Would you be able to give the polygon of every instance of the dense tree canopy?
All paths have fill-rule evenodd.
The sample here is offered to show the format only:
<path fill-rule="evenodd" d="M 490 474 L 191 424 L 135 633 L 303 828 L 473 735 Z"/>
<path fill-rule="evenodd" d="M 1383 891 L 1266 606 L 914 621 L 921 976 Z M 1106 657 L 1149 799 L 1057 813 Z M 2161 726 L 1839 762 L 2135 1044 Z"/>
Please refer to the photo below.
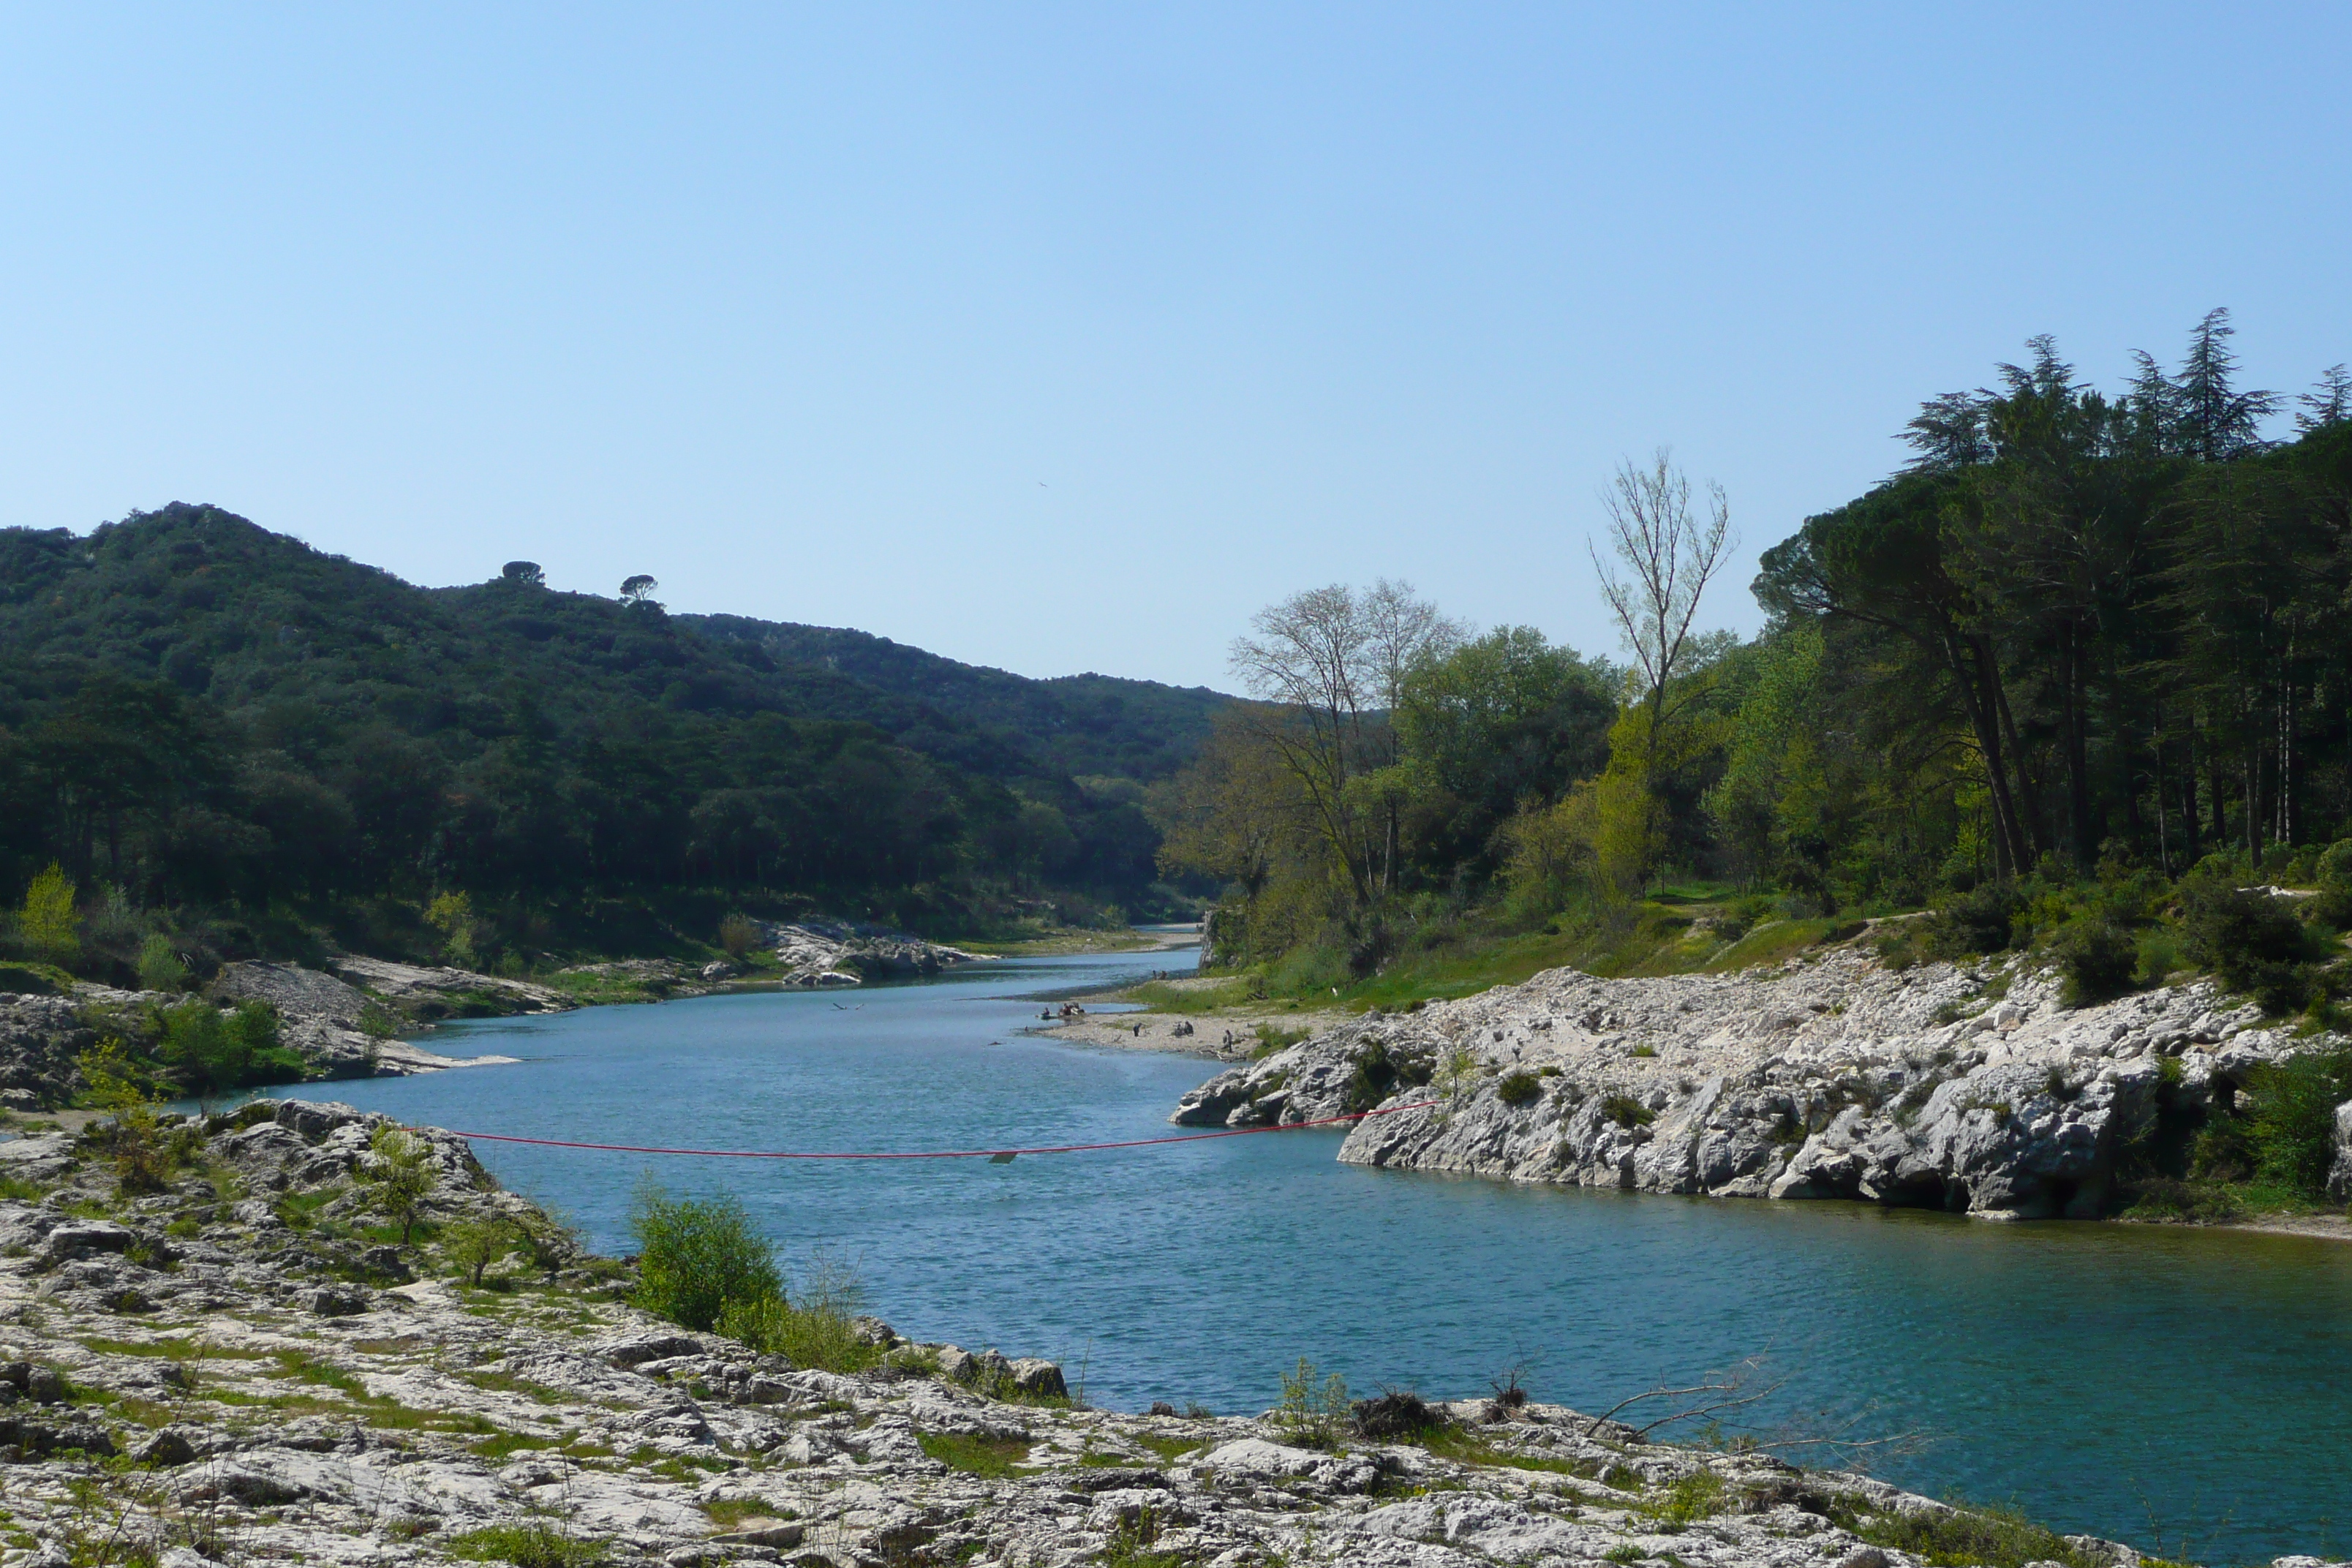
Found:
<path fill-rule="evenodd" d="M 839 656 L 858 635 L 666 613 L 646 580 L 622 601 L 550 591 L 535 563 L 518 561 L 478 586 L 426 592 L 207 507 L 174 505 L 77 536 L 65 531 L 0 530 L 0 872 L 19 890 L 53 860 L 80 887 L 145 906 L 253 910 L 468 892 L 484 910 L 524 911 L 697 889 L 908 916 L 1049 892 L 1077 908 L 1151 901 L 1158 835 L 1139 805 L 1144 787 L 1179 764 L 1223 699 L 1136 682 L 1034 682 L 901 649 L 886 680 Z"/>
<path fill-rule="evenodd" d="M 2292 440 L 2263 437 L 2286 400 L 2237 386 L 2225 311 L 2200 321 L 2176 372 L 2143 354 L 2130 386 L 2113 395 L 2085 384 L 2046 337 L 1988 388 L 1930 398 L 1903 434 L 1915 457 L 1899 473 L 1766 552 L 1754 589 L 1770 621 L 1755 640 L 1683 636 L 1727 525 L 1723 499 L 1700 521 L 1666 459 L 1621 475 L 1613 541 L 1632 574 L 1612 589 L 1635 665 L 1620 672 L 1515 629 L 1422 647 L 1389 698 L 1349 709 L 1346 799 L 1388 802 L 1401 835 L 1394 875 L 1370 880 L 1354 869 L 1307 773 L 1250 755 L 1250 736 L 1273 744 L 1320 700 L 1284 690 L 1276 710 L 1239 709 L 1189 775 L 1163 858 L 1232 883 L 1220 920 L 1226 957 L 1246 961 L 1315 943 L 1366 973 L 1409 929 L 1479 906 L 1519 922 L 1625 910 L 1668 877 L 1727 883 L 1834 911 L 1913 907 L 1974 889 L 2135 864 L 2176 878 L 2217 851 L 2252 868 L 2352 834 L 2352 382 L 2338 366 L 2297 402 Z"/>

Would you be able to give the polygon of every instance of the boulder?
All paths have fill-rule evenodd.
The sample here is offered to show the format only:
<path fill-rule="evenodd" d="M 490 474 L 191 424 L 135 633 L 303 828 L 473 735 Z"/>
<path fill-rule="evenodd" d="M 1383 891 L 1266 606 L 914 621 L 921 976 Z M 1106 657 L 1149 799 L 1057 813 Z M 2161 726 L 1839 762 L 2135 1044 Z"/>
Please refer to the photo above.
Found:
<path fill-rule="evenodd" d="M 320 1317 L 341 1317 L 363 1314 L 372 1310 L 372 1303 L 368 1291 L 356 1286 L 335 1285 L 318 1288 L 310 1293 L 307 1303 L 310 1310 Z"/>
<path fill-rule="evenodd" d="M 2338 1201 L 2352 1202 L 2352 1100 L 2336 1107 L 2334 1119 L 2335 1156 L 2328 1181 L 2329 1194 Z"/>
<path fill-rule="evenodd" d="M 1039 1358 L 1024 1357 L 1013 1360 L 1009 1364 L 1008 1372 L 1013 1384 L 1026 1395 L 1045 1397 L 1067 1397 L 1067 1390 L 1063 1373 L 1057 1363 Z"/>

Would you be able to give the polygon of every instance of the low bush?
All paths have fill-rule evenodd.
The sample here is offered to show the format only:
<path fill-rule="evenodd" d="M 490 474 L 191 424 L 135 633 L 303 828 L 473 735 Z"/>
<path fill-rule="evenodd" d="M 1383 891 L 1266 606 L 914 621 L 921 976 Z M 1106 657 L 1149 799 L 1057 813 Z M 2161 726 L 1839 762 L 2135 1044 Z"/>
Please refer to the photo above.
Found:
<path fill-rule="evenodd" d="M 2065 978 L 2063 1000 L 2068 1006 L 2082 1006 L 2109 1000 L 2130 990 L 2140 966 L 2140 955 L 2132 933 L 2118 921 L 2085 912 L 2067 921 L 2052 944 Z"/>
<path fill-rule="evenodd" d="M 2108 1560 L 2008 1510 L 1956 1508 L 1943 1510 L 1875 1514 L 1858 1523 L 1853 1532 L 1874 1544 L 1901 1551 L 1935 1568 L 2023 1568 L 2031 1563 L 2058 1563 L 2066 1568 L 2107 1568 Z"/>
<path fill-rule="evenodd" d="M 1951 958 L 1996 953 L 2008 950 L 2014 942 L 2014 918 L 2025 909 L 2025 901 L 2014 887 L 2005 883 L 1984 883 L 1951 900 L 1923 922 L 1923 937 L 1928 952 L 1936 957 Z"/>
<path fill-rule="evenodd" d="M 1431 1408 L 1415 1391 L 1386 1389 L 1378 1397 L 1356 1402 L 1349 1408 L 1350 1424 L 1358 1434 L 1370 1440 L 1389 1440 L 1415 1438 L 1447 1424 L 1445 1418 Z"/>
<path fill-rule="evenodd" d="M 718 1318 L 716 1331 L 764 1353 L 782 1354 L 799 1367 L 846 1373 L 868 1369 L 883 1360 L 883 1350 L 861 1338 L 852 1321 L 863 1301 L 863 1284 L 845 1264 L 821 1258 L 809 1279 L 796 1291 L 730 1302 Z"/>
<path fill-rule="evenodd" d="M 2269 1012 L 2280 1016 L 2299 1011 L 2315 994 L 2317 943 L 2287 900 L 2235 887 L 2231 877 L 2202 868 L 2180 883 L 2179 898 L 2184 952 L 2191 961 L 2215 973 L 2231 989 L 2251 994 Z"/>
<path fill-rule="evenodd" d="M 277 1012 L 265 1001 L 247 1001 L 226 1016 L 206 1000 L 193 998 L 155 1011 L 158 1056 L 172 1067 L 190 1089 L 200 1094 L 269 1081 L 299 1081 L 306 1071 L 300 1056 L 280 1045 Z"/>
<path fill-rule="evenodd" d="M 1543 1091 L 1540 1079 L 1534 1072 L 1517 1070 L 1504 1076 L 1497 1083 L 1496 1096 L 1504 1104 L 1514 1107 L 1523 1106 L 1540 1099 Z"/>
<path fill-rule="evenodd" d="M 784 1287 L 770 1241 L 757 1234 L 739 1200 L 730 1194 L 710 1199 L 677 1198 L 651 1181 L 638 1187 L 629 1223 L 639 1251 L 637 1305 L 693 1330 L 712 1330 L 730 1306 L 746 1310 L 757 1303 L 783 1298 Z"/>
<path fill-rule="evenodd" d="M 2352 840 L 2343 840 L 2330 846 L 2317 857 L 2314 879 L 2317 891 L 2311 904 L 2314 917 L 2339 931 L 2352 932 Z"/>
<path fill-rule="evenodd" d="M 1633 1097 L 1621 1093 L 1607 1096 L 1601 1102 L 1601 1112 L 1603 1118 L 1627 1130 L 1652 1122 L 1655 1113 Z"/>
<path fill-rule="evenodd" d="M 2245 1136 L 2255 1178 L 2312 1197 L 2324 1194 L 2335 1155 L 2335 1117 L 2336 1107 L 2352 1099 L 2352 1048 L 2301 1054 L 2280 1062 L 2258 1066 L 2248 1074 Z"/>
<path fill-rule="evenodd" d="M 1318 1370 L 1307 1358 L 1301 1356 L 1294 1372 L 1282 1374 L 1282 1400 L 1271 1416 L 1274 1424 L 1292 1442 L 1307 1447 L 1328 1447 L 1335 1442 L 1340 1426 L 1350 1420 L 1352 1409 L 1345 1379 L 1336 1373 L 1318 1378 Z"/>

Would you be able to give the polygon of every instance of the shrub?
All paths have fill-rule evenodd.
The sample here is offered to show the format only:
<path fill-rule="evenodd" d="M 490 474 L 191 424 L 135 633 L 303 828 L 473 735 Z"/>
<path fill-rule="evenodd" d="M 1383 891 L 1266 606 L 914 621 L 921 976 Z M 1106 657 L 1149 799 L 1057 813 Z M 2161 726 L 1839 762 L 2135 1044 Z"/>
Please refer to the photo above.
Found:
<path fill-rule="evenodd" d="M 1614 1093 L 1605 1098 L 1601 1103 L 1601 1112 L 1603 1118 L 1627 1130 L 1654 1121 L 1654 1113 L 1637 1100 L 1622 1093 Z"/>
<path fill-rule="evenodd" d="M 2201 869 L 2181 882 L 2180 899 L 2184 949 L 2191 961 L 2212 971 L 2232 990 L 2250 994 L 2271 1014 L 2293 1014 L 2308 1001 L 2314 990 L 2314 937 L 2284 900 L 2233 887 L 2228 878 Z"/>
<path fill-rule="evenodd" d="M 156 932 L 146 937 L 135 966 L 142 987 L 149 991 L 173 992 L 183 989 L 191 973 L 166 936 Z"/>
<path fill-rule="evenodd" d="M 797 1366 L 845 1373 L 864 1370 L 882 1359 L 879 1348 L 861 1339 L 852 1321 L 865 1303 L 865 1285 L 856 1268 L 845 1259 L 819 1253 L 796 1290 L 730 1301 L 722 1308 L 715 1325 L 718 1331 L 759 1352 L 783 1355 Z"/>
<path fill-rule="evenodd" d="M 267 1002 L 255 1000 L 244 1002 L 226 1016 L 207 1001 L 194 998 L 158 1010 L 154 1016 L 162 1037 L 159 1049 L 162 1058 L 175 1068 L 189 1089 L 200 1094 L 270 1079 L 302 1077 L 304 1066 L 299 1055 L 280 1046 L 276 1010 Z"/>
<path fill-rule="evenodd" d="M 2002 882 L 1981 885 L 1950 900 L 1923 922 L 1927 950 L 1936 956 L 1949 958 L 2001 952 L 2013 944 L 2013 918 L 2024 909 L 2024 901 L 2014 887 Z"/>
<path fill-rule="evenodd" d="M 2319 854 L 2315 868 L 2316 894 L 2311 903 L 2315 917 L 2340 931 L 2352 931 L 2352 840 L 2343 840 L 2332 845 Z"/>
<path fill-rule="evenodd" d="M 110 1037 L 76 1058 L 90 1105 L 113 1113 L 114 1120 L 100 1134 L 115 1164 L 121 1190 L 130 1194 L 161 1192 L 168 1186 L 173 1154 L 163 1139 L 155 1100 L 133 1071 L 122 1041 Z"/>
<path fill-rule="evenodd" d="M 1415 1391 L 1384 1388 L 1379 1397 L 1354 1402 L 1349 1410 L 1350 1424 L 1360 1436 L 1372 1440 L 1410 1439 L 1447 1425 L 1445 1419 L 1431 1408 Z"/>
<path fill-rule="evenodd" d="M 2307 1053 L 2255 1068 L 2249 1075 L 2245 1135 L 2256 1178 L 2315 1196 L 2325 1192 L 2335 1154 L 2335 1115 L 2337 1106 L 2352 1099 L 2352 1049 Z"/>
<path fill-rule="evenodd" d="M 1349 1112 L 1368 1110 L 1379 1105 L 1391 1090 L 1398 1079 L 1398 1069 L 1383 1041 L 1375 1040 L 1358 1053 L 1349 1079 L 1344 1108 Z"/>
<path fill-rule="evenodd" d="M 693 1330 L 712 1330 L 729 1306 L 783 1298 L 783 1282 L 776 1266 L 772 1244 L 754 1231 L 740 1202 L 731 1195 L 702 1200 L 674 1197 L 650 1180 L 638 1188 L 629 1222 L 640 1253 L 637 1305 Z"/>
<path fill-rule="evenodd" d="M 2140 957 L 2131 932 L 2112 920 L 2087 913 L 2075 916 L 2063 926 L 2053 944 L 2066 979 L 2064 1001 L 2071 1007 L 2108 1000 L 2131 989 Z"/>
<path fill-rule="evenodd" d="M 1504 1076 L 1497 1084 L 1496 1096 L 1504 1104 L 1514 1107 L 1525 1105 L 1540 1099 L 1542 1092 L 1541 1081 L 1534 1072 L 1517 1070 Z"/>
<path fill-rule="evenodd" d="M 719 944 L 730 958 L 740 963 L 761 937 L 758 924 L 740 913 L 730 913 L 720 923 L 718 931 Z"/>
<path fill-rule="evenodd" d="M 1336 1372 L 1318 1380 L 1318 1369 L 1307 1358 L 1301 1356 L 1294 1372 L 1282 1374 L 1283 1396 L 1271 1419 L 1294 1442 L 1309 1447 L 1328 1447 L 1336 1438 L 1338 1426 L 1350 1417 L 1351 1411 L 1345 1379 Z"/>

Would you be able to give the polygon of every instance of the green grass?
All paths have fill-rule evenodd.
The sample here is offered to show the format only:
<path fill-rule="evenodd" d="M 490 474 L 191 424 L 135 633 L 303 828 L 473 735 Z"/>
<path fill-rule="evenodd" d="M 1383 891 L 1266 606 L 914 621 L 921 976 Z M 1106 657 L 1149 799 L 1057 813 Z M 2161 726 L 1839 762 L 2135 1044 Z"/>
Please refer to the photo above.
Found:
<path fill-rule="evenodd" d="M 1183 1456 L 1205 1451 L 1209 1444 L 1196 1437 L 1166 1437 L 1150 1435 L 1133 1436 L 1129 1440 L 1156 1455 L 1164 1463 L 1171 1463 Z"/>
<path fill-rule="evenodd" d="M 284 1351 L 274 1357 L 282 1370 L 279 1374 L 313 1385 L 332 1388 L 354 1399 L 364 1401 L 370 1398 L 364 1384 L 356 1375 L 321 1362 L 303 1352 Z"/>
<path fill-rule="evenodd" d="M 576 1537 L 548 1524 L 535 1521 L 528 1524 L 493 1526 L 467 1532 L 444 1542 L 443 1548 L 449 1555 L 471 1561 L 508 1563 L 518 1568 L 585 1568 L 604 1561 L 606 1554 L 603 1544 Z"/>
<path fill-rule="evenodd" d="M 223 1347 L 203 1341 L 187 1338 L 168 1337 L 149 1341 L 128 1341 L 94 1337 L 82 1339 L 78 1342 L 99 1353 L 166 1359 L 182 1362 L 218 1359 L 266 1360 L 268 1352 Z"/>
<path fill-rule="evenodd" d="M 1025 1439 L 927 1433 L 919 1435 L 919 1443 L 926 1455 L 957 1471 L 987 1479 L 1002 1479 L 1014 1474 L 1013 1466 L 1026 1459 L 1033 1446 Z"/>
<path fill-rule="evenodd" d="M 561 1446 L 555 1439 L 539 1435 L 506 1432 L 467 1446 L 467 1451 L 479 1457 L 494 1459 L 504 1458 L 519 1451 L 549 1449 Z"/>
<path fill-rule="evenodd" d="M 1181 1015 L 1206 1015 L 1223 1008 L 1244 1005 L 1252 999 L 1253 984 L 1247 980 L 1236 978 L 1208 985 L 1179 985 L 1155 981 L 1136 985 L 1119 994 L 1120 999 L 1145 1005 L 1156 1013 Z"/>
<path fill-rule="evenodd" d="M 2071 1568 L 2106 1568 L 2106 1559 L 2081 1550 L 2053 1531 L 2034 1524 L 2011 1510 L 1969 1505 L 1948 1513 L 1904 1515 L 1891 1512 L 1873 1515 L 1854 1524 L 1853 1532 L 1873 1544 L 1902 1551 L 1936 1568 L 2019 1568 L 2032 1562 L 2054 1562 Z"/>
<path fill-rule="evenodd" d="M 1734 970 L 1783 963 L 1814 948 L 1856 935 L 1859 921 L 1818 918 L 1769 919 L 1727 942 L 1714 929 L 1697 930 L 1701 916 L 1730 916 L 1730 889 L 1696 885 L 1672 888 L 1636 907 L 1628 923 L 1552 922 L 1557 929 L 1513 933 L 1497 931 L 1473 915 L 1432 945 L 1407 948 L 1373 977 L 1331 989 L 1331 964 L 1309 962 L 1310 955 L 1292 954 L 1277 964 L 1243 973 L 1214 988 L 1181 988 L 1155 983 L 1123 994 L 1164 1013 L 1206 1013 L 1250 1003 L 1403 1011 L 1429 1002 L 1462 998 L 1500 985 L 1519 984 L 1544 971 L 1569 965 L 1601 977 L 1646 977 Z"/>
<path fill-rule="evenodd" d="M 722 1530 L 732 1530 L 748 1519 L 770 1519 L 787 1521 L 799 1517 L 796 1510 L 787 1507 L 780 1508 L 757 1499 L 701 1500 L 695 1505 Z"/>

